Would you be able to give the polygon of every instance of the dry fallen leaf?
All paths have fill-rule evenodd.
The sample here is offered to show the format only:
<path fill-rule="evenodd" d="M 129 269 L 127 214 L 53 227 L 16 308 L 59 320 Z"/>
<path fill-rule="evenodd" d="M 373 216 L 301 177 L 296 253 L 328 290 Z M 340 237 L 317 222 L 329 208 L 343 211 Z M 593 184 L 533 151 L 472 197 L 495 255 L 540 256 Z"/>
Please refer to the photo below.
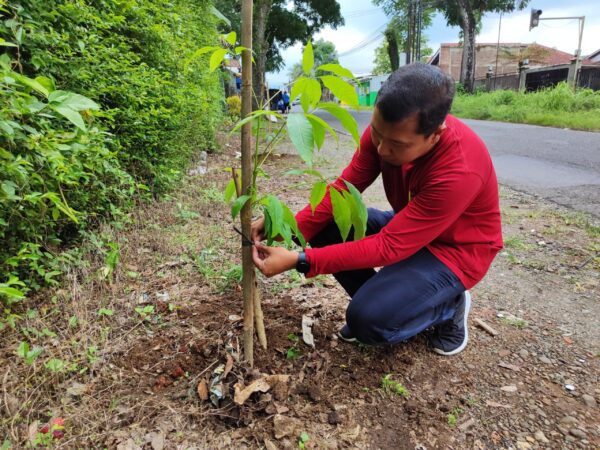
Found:
<path fill-rule="evenodd" d="M 229 354 L 227 354 L 227 359 L 225 367 L 222 378 L 223 380 L 227 377 L 228 373 L 232 370 L 234 362 L 232 356 Z"/>
<path fill-rule="evenodd" d="M 198 385 L 197 390 L 199 398 L 204 401 L 208 400 L 209 396 L 208 391 L 208 387 L 207 383 L 205 379 L 201 379 L 201 380 Z"/>
<path fill-rule="evenodd" d="M 235 383 L 234 388 L 235 392 L 234 397 L 234 401 L 236 404 L 241 405 L 255 392 L 267 392 L 274 384 L 281 382 L 288 382 L 290 375 L 269 375 L 259 378 L 243 389 L 241 383 Z"/>

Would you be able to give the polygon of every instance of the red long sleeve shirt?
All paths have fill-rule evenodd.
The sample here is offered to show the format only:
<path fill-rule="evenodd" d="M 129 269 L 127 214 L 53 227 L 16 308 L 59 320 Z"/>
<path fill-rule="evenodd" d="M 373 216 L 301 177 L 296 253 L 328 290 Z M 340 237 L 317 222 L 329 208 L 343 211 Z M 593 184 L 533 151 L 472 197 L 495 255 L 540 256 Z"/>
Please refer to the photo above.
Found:
<path fill-rule="evenodd" d="M 346 189 L 343 179 L 347 180 L 362 192 L 381 174 L 387 198 L 395 212 L 393 219 L 378 233 L 359 240 L 332 245 L 322 248 L 306 248 L 306 256 L 311 268 L 308 277 L 342 271 L 386 266 L 408 258 L 424 247 L 450 268 L 468 290 L 483 278 L 496 254 L 503 246 L 497 180 L 490 156 L 482 140 L 466 125 L 452 116 L 446 118 L 446 128 L 436 146 L 425 155 L 410 163 L 399 167 L 389 165 L 382 161 L 371 139 L 370 126 L 362 135 L 360 149 L 332 186 L 339 190 Z M 333 220 L 331 200 L 328 192 L 313 214 L 309 204 L 295 216 L 299 227 L 307 242 Z"/>

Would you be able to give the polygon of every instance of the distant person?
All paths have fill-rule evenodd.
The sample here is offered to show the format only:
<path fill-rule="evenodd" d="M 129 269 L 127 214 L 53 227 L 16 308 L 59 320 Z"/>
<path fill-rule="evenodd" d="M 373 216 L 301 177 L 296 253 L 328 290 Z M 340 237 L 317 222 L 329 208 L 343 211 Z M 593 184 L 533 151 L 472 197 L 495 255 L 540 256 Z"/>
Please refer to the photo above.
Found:
<path fill-rule="evenodd" d="M 288 92 L 286 91 L 283 92 L 283 96 L 284 108 L 286 113 L 289 112 L 290 108 L 290 96 Z"/>
<path fill-rule="evenodd" d="M 236 76 L 235 82 L 236 86 L 236 91 L 238 95 L 241 93 L 242 81 L 241 76 L 237 75 Z"/>
<path fill-rule="evenodd" d="M 277 110 L 278 110 L 283 114 L 285 111 L 285 104 L 283 98 L 280 98 L 277 103 Z"/>
<path fill-rule="evenodd" d="M 503 247 L 497 178 L 492 161 L 484 143 L 467 125 L 449 114 L 454 94 L 454 81 L 435 66 L 417 63 L 401 67 L 380 88 L 371 120 L 350 163 L 329 189 L 346 190 L 345 179 L 362 192 L 381 175 L 386 194 L 393 210 L 385 211 L 368 208 L 367 237 L 360 240 L 343 242 L 332 217 L 332 203 L 328 193 L 314 212 L 309 204 L 296 215 L 299 228 L 311 247 L 299 252 L 280 247 L 269 247 L 260 243 L 264 238 L 264 218 L 252 223 L 253 257 L 256 266 L 268 277 L 294 268 L 308 277 L 332 273 L 351 297 L 346 313 L 346 322 L 337 334 L 345 341 L 376 345 L 400 343 L 426 330 L 429 344 L 436 353 L 449 356 L 461 352 L 468 343 L 467 321 L 471 303 L 469 290 L 483 278 L 496 254 Z"/>

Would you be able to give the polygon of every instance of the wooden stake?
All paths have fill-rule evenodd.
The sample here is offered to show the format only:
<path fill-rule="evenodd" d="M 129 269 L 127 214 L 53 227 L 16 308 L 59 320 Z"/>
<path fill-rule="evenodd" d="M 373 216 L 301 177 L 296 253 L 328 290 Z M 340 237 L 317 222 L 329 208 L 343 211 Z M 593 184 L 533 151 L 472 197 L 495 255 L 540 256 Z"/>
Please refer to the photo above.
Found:
<path fill-rule="evenodd" d="M 252 245 L 244 245 L 242 249 L 242 265 L 243 275 L 242 279 L 243 295 L 243 336 L 244 358 L 249 365 L 253 366 L 254 305 L 255 271 L 252 256 Z M 246 48 L 242 52 L 242 74 L 241 117 L 246 118 L 252 111 L 252 58 L 253 0 L 242 0 L 242 28 L 241 45 Z M 242 126 L 241 135 L 242 190 L 243 194 L 252 195 L 252 126 L 250 121 Z M 252 204 L 249 200 L 243 207 L 240 215 L 242 232 L 247 236 L 251 235 Z"/>
<path fill-rule="evenodd" d="M 259 342 L 263 349 L 267 349 L 267 341 L 264 324 L 264 318 L 262 310 L 261 301 L 261 295 L 259 290 L 257 284 L 255 285 L 254 300 L 254 311 L 255 323 L 257 335 Z"/>

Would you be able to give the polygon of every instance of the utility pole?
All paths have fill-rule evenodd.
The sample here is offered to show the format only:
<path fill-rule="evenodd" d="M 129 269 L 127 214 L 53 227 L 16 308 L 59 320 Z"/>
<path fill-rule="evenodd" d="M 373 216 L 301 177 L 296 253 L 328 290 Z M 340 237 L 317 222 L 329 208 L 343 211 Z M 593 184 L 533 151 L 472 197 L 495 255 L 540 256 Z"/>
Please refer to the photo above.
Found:
<path fill-rule="evenodd" d="M 494 76 L 494 92 L 496 89 L 496 82 L 498 75 L 498 62 L 499 52 L 500 36 L 501 30 L 502 12 L 500 12 L 499 24 L 498 35 L 496 53 L 496 58 Z"/>

